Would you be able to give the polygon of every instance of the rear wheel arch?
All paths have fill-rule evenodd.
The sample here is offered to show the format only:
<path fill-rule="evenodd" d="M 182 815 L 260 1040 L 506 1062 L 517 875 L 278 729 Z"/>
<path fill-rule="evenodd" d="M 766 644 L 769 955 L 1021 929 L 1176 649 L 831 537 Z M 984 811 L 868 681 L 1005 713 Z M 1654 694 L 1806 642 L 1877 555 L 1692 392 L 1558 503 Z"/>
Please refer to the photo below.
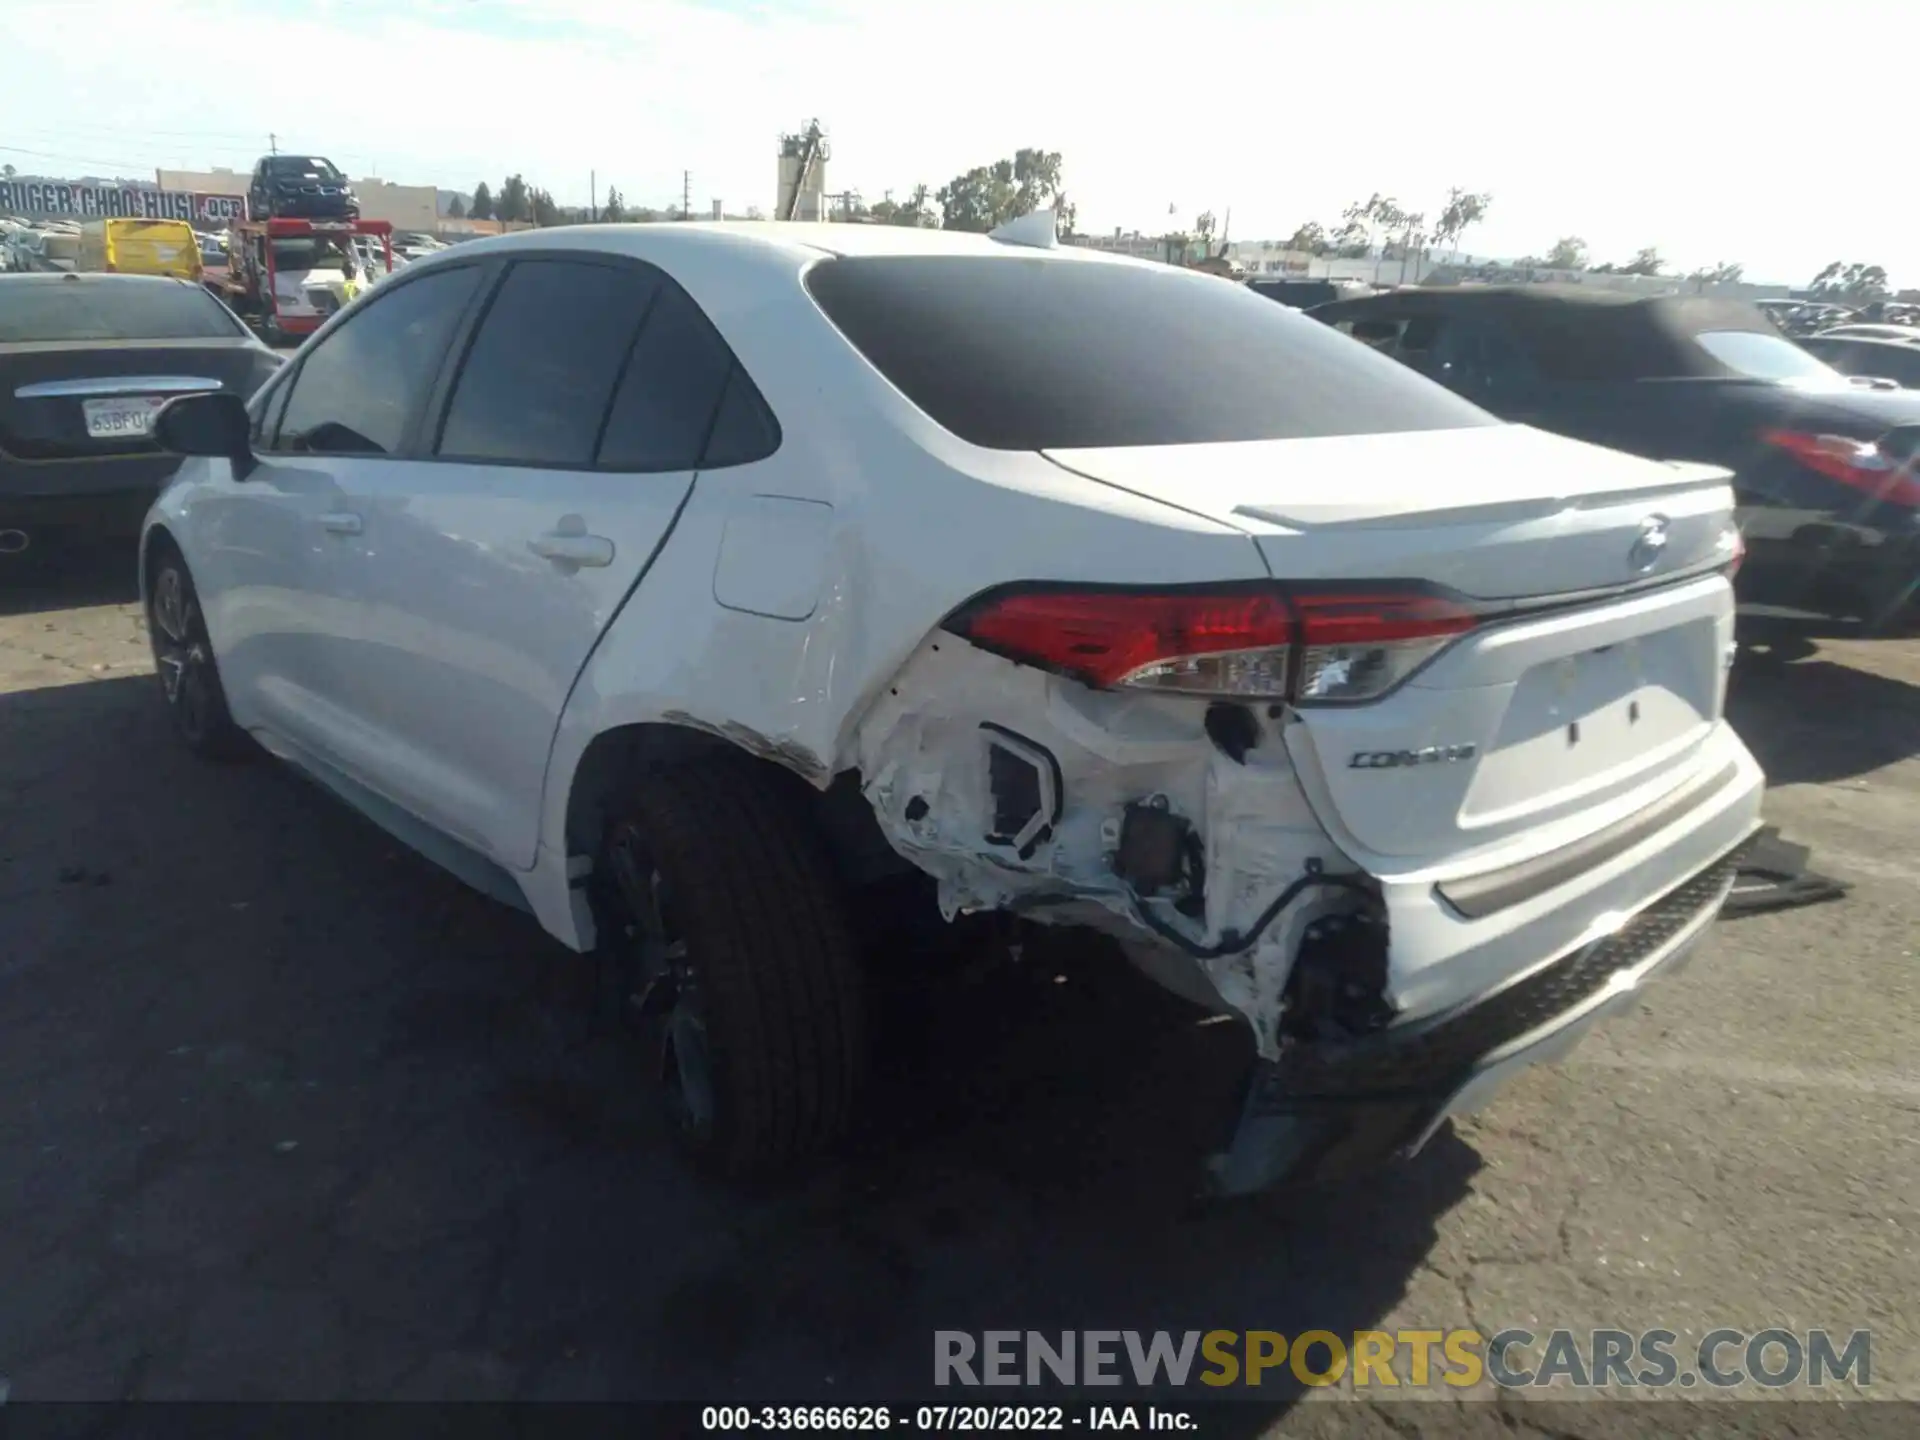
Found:
<path fill-rule="evenodd" d="M 649 770 L 728 759 L 737 760 L 762 776 L 770 789 L 786 793 L 807 814 L 843 881 L 856 886 L 913 869 L 893 852 L 861 790 L 859 773 L 847 769 L 824 782 L 785 761 L 696 726 L 664 720 L 621 725 L 602 731 L 589 743 L 569 778 L 564 834 L 567 859 L 597 861 L 608 823 L 632 788 L 645 784 Z"/>
<path fill-rule="evenodd" d="M 745 749 L 722 736 L 691 725 L 667 721 L 624 724 L 598 733 L 586 748 L 570 776 L 565 827 L 565 846 L 568 856 L 594 856 L 613 808 L 630 788 L 643 783 L 649 770 L 735 755 L 764 771 L 769 785 L 811 789 L 794 769 Z"/>

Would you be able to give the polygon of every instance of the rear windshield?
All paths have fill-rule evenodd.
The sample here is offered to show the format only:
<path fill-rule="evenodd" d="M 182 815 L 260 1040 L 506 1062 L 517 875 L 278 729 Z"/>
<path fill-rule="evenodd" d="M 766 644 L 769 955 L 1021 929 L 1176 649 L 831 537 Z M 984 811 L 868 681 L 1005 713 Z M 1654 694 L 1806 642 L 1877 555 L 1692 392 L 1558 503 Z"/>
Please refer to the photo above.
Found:
<path fill-rule="evenodd" d="M 883 256 L 826 260 L 810 270 L 806 284 L 819 307 L 866 359 L 936 423 L 971 444 L 1002 450 L 1155 446 L 1459 428 L 1500 423 L 1493 417 L 1386 357 L 1237 284 L 1175 270 L 1039 257 Z"/>
<path fill-rule="evenodd" d="M 1790 341 L 1777 335 L 1758 331 L 1703 331 L 1695 337 L 1697 343 L 1722 364 L 1746 377 L 1771 381 L 1804 380 L 1835 380 L 1837 375 L 1830 367 Z"/>
<path fill-rule="evenodd" d="M 108 340 L 228 338 L 244 330 L 217 301 L 196 285 L 155 282 L 103 283 L 84 279 L 46 283 L 24 278 L 17 282 L 0 281 L 0 343 Z"/>

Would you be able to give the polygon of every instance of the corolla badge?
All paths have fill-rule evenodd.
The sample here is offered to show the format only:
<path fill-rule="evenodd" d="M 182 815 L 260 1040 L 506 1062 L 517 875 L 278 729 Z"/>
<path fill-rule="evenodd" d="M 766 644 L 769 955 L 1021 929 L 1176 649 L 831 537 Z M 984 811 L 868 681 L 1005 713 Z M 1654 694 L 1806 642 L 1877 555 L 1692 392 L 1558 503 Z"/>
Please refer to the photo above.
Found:
<path fill-rule="evenodd" d="M 1356 752 L 1349 757 L 1348 768 L 1365 769 L 1383 769 L 1457 763 L 1474 759 L 1477 755 L 1477 745 L 1470 743 L 1421 747 L 1416 750 L 1389 750 Z"/>
<path fill-rule="evenodd" d="M 1637 573 L 1649 571 L 1656 565 L 1664 553 L 1670 539 L 1670 521 L 1666 516 L 1655 514 L 1643 520 L 1628 553 L 1629 566 Z"/>

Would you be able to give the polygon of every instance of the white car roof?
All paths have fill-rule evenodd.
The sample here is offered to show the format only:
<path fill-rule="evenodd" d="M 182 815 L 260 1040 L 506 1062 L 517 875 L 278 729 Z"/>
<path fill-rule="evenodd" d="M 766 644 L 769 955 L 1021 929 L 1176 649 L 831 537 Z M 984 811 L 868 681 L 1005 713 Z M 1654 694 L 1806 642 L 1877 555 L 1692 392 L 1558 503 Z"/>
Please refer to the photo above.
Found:
<path fill-rule="evenodd" d="M 857 223 L 737 221 L 733 222 L 659 222 L 552 227 L 478 239 L 456 248 L 465 254 L 560 247 L 589 249 L 664 261 L 671 257 L 738 255 L 802 262 L 820 256 L 933 255 L 1034 257 L 1043 255 L 1082 262 L 1165 268 L 1152 262 L 1063 243 L 1049 250 L 994 240 L 984 235 L 967 232 Z"/>

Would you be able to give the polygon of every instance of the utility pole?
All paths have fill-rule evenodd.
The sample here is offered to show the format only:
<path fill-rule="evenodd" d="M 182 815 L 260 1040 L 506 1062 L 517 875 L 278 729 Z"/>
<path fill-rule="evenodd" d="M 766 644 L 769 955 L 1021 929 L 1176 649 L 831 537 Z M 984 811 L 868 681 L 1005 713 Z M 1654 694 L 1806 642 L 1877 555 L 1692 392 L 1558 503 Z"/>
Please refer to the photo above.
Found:
<path fill-rule="evenodd" d="M 270 154 L 277 156 L 277 134 L 271 132 L 269 137 L 270 143 Z"/>
<path fill-rule="evenodd" d="M 590 170 L 590 222 L 597 222 L 597 171 Z"/>
<path fill-rule="evenodd" d="M 683 221 L 690 221 L 690 171 L 683 169 L 683 201 L 681 215 Z"/>

